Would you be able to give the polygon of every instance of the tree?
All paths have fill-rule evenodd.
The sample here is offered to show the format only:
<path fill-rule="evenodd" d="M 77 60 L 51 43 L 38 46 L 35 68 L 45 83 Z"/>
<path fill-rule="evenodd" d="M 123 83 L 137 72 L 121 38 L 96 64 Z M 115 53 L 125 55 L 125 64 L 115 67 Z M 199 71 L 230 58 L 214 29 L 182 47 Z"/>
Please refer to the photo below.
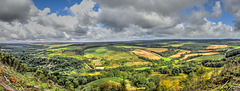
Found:
<path fill-rule="evenodd" d="M 161 82 L 160 80 L 157 90 L 160 91 L 172 91 L 174 88 L 174 86 L 172 85 L 170 80 L 162 80 Z"/>
<path fill-rule="evenodd" d="M 130 80 L 131 80 L 134 85 L 138 87 L 144 87 L 145 86 L 147 82 L 146 77 L 147 79 L 147 75 L 146 74 L 148 73 L 144 72 L 141 72 L 143 73 L 139 73 L 133 74 L 133 75 Z"/>
<path fill-rule="evenodd" d="M 71 91 L 74 91 L 74 86 L 72 82 L 68 80 L 69 81 L 66 81 L 65 87 Z"/>
<path fill-rule="evenodd" d="M 100 91 L 122 91 L 122 87 L 120 83 L 111 81 L 106 81 L 108 82 L 104 82 L 102 83 L 98 86 Z"/>
<path fill-rule="evenodd" d="M 79 80 L 78 81 L 80 85 L 85 85 L 83 84 L 87 83 L 87 79 L 85 77 L 81 77 L 77 79 Z"/>
<path fill-rule="evenodd" d="M 123 82 L 121 82 L 122 88 L 123 91 L 128 91 L 126 87 L 125 76 L 123 74 Z"/>
<path fill-rule="evenodd" d="M 172 73 L 168 75 L 177 76 L 178 76 L 181 71 L 179 68 L 173 68 L 171 72 Z"/>

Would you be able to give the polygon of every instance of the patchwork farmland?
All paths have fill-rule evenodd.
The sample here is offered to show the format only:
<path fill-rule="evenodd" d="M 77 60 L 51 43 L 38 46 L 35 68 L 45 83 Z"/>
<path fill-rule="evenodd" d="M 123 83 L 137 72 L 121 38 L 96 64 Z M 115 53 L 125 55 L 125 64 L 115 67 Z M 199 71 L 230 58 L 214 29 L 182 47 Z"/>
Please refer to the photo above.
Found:
<path fill-rule="evenodd" d="M 169 85 L 169 88 L 173 89 L 180 88 L 178 89 L 185 88 L 189 90 L 194 90 L 188 86 L 196 88 L 201 88 L 201 90 L 211 89 L 213 86 L 219 88 L 226 83 L 225 79 L 230 81 L 234 81 L 233 77 L 239 78 L 237 65 L 239 62 L 235 60 L 239 59 L 238 55 L 240 48 L 240 41 L 208 41 L 204 40 L 198 41 L 176 40 L 172 41 L 161 41 L 142 41 L 120 42 L 87 43 L 37 43 L 15 44 L 1 44 L 2 51 L 10 54 L 18 60 L 25 60 L 20 62 L 21 64 L 26 66 L 27 72 L 24 79 L 30 79 L 32 84 L 38 84 L 31 80 L 37 79 L 37 81 L 41 81 L 39 87 L 51 88 L 51 86 L 41 82 L 47 81 L 58 85 L 52 87 L 61 86 L 64 88 L 57 88 L 63 90 L 73 89 L 78 91 L 84 89 L 82 90 L 90 91 L 96 87 L 102 86 L 110 83 L 122 87 L 124 81 L 125 89 L 130 91 L 135 90 L 144 90 L 157 89 L 157 86 L 164 86 Z M 38 79 L 29 77 L 30 76 L 34 76 L 39 73 Z M 215 78 L 220 84 L 216 83 L 211 79 Z M 3 64 L 10 64 L 14 66 L 10 61 Z M 5 72 L 8 69 L 4 68 Z M 21 88 L 16 86 L 16 89 Z M 194 79 L 197 82 L 193 82 Z M 221 72 L 226 71 L 225 73 Z M 230 73 L 224 74 L 228 72 Z"/>

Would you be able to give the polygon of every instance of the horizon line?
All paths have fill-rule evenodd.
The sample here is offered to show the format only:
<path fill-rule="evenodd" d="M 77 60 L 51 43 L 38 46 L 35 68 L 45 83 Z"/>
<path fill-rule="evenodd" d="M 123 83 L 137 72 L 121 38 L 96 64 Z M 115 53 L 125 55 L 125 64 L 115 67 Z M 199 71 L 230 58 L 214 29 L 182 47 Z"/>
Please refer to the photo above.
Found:
<path fill-rule="evenodd" d="M 24 41 L 11 41 L 5 42 L 7 41 L 3 41 L 1 42 L 0 40 L 0 44 L 5 43 L 98 43 L 107 42 L 105 43 L 110 42 L 129 42 L 133 41 L 131 42 L 136 41 L 156 41 L 158 40 L 163 41 L 167 40 L 165 41 L 173 41 L 177 40 L 182 41 L 186 40 L 187 41 L 202 40 L 240 40 L 240 39 L 228 38 L 217 38 L 219 39 L 213 38 L 185 38 L 187 39 L 183 38 L 185 39 L 170 38 L 165 38 L 167 39 L 140 39 L 124 40 L 105 40 L 97 41 L 99 40 L 89 41 L 26 41 L 28 42 Z"/>

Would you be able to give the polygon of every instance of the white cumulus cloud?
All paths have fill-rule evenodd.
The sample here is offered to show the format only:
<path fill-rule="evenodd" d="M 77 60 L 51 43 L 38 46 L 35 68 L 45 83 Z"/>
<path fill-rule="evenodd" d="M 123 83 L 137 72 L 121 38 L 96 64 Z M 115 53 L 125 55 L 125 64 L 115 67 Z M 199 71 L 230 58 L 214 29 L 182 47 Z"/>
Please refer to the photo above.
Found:
<path fill-rule="evenodd" d="M 148 0 L 150 1 L 142 0 L 82 0 L 82 2 L 74 4 L 73 6 L 64 8 L 63 11 L 68 11 L 70 15 L 59 15 L 56 13 L 51 12 L 51 8 L 46 8 L 43 10 L 38 10 L 31 0 L 0 0 L 0 41 L 26 41 L 24 40 L 33 41 L 92 41 L 115 40 L 143 39 L 160 38 L 238 38 L 239 33 L 230 26 L 227 25 L 222 22 L 212 22 L 207 19 L 213 17 L 218 18 L 222 16 L 221 2 L 225 5 L 224 9 L 233 14 L 237 19 L 235 22 L 236 29 L 240 29 L 238 26 L 240 25 L 240 11 L 239 7 L 240 3 L 238 0 L 228 0 L 216 1 L 212 9 L 213 12 L 206 11 L 203 5 L 207 3 L 207 0 Z M 193 10 L 188 14 L 182 15 L 182 10 L 194 8 L 192 7 L 196 7 L 200 10 Z M 100 7 L 98 12 L 94 11 L 93 8 L 98 3 Z"/>

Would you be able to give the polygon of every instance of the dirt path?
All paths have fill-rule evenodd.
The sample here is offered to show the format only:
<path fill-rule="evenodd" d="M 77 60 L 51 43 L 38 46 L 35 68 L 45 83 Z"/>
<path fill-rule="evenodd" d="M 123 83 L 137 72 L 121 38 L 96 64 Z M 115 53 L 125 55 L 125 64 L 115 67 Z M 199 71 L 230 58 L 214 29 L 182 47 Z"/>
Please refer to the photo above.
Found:
<path fill-rule="evenodd" d="M 92 69 L 87 63 L 85 64 L 90 68 L 88 69 Z"/>

